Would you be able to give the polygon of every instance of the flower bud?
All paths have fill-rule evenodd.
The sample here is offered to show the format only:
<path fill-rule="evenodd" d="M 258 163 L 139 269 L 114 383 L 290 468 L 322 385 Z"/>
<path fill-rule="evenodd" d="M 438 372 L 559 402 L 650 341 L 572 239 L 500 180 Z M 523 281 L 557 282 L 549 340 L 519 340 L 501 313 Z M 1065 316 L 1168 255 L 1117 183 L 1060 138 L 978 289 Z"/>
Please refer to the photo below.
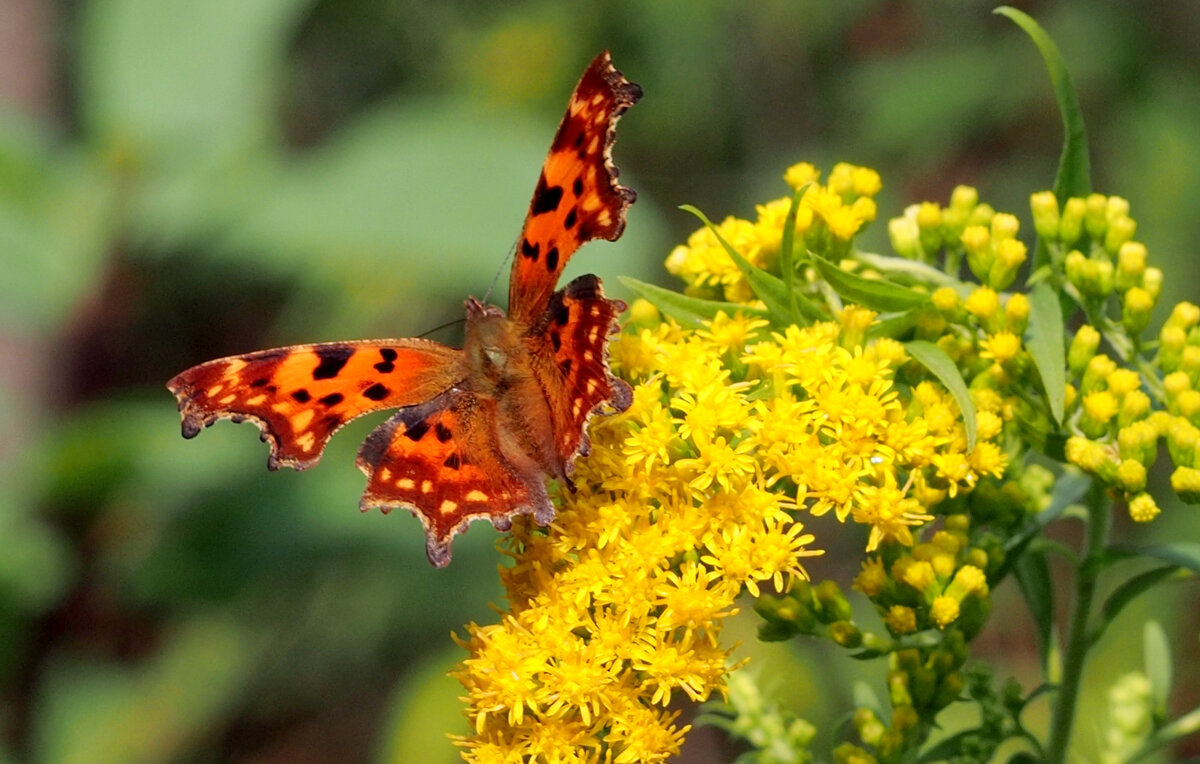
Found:
<path fill-rule="evenodd" d="M 1118 409 L 1118 403 L 1115 397 L 1107 390 L 1099 390 L 1085 394 L 1082 404 L 1083 414 L 1080 420 L 1080 427 L 1087 436 L 1094 438 L 1100 438 L 1108 431 L 1108 422 L 1115 417 Z"/>
<path fill-rule="evenodd" d="M 1184 418 L 1172 415 L 1165 435 L 1169 453 L 1174 464 L 1178 466 L 1200 466 L 1196 464 L 1197 451 L 1200 444 L 1200 429 Z"/>
<path fill-rule="evenodd" d="M 1007 288 L 1015 279 L 1019 268 L 1026 261 L 1027 252 L 1025 244 L 1016 238 L 1006 238 L 998 242 L 994 248 L 994 259 L 988 272 L 987 283 L 994 289 L 1001 290 Z"/>
<path fill-rule="evenodd" d="M 1022 335 L 1027 327 L 1030 310 L 1030 302 L 1024 293 L 1016 293 L 1011 295 L 1005 305 L 1005 316 L 1008 329 L 1017 335 Z"/>
<path fill-rule="evenodd" d="M 1136 389 L 1127 393 L 1121 398 L 1120 409 L 1118 413 L 1118 427 L 1125 427 L 1133 423 L 1144 419 L 1150 413 L 1152 402 L 1148 395 L 1140 389 Z"/>
<path fill-rule="evenodd" d="M 1083 286 L 1086 276 L 1085 272 L 1086 264 L 1090 261 L 1078 250 L 1071 250 L 1066 256 L 1064 262 L 1065 273 L 1068 281 L 1077 288 L 1083 290 Z"/>
<path fill-rule="evenodd" d="M 1059 207 L 1057 199 L 1052 191 L 1042 191 L 1031 195 L 1031 208 L 1035 229 L 1039 237 L 1048 241 L 1056 241 L 1059 234 Z"/>
<path fill-rule="evenodd" d="M 1086 198 L 1086 209 L 1084 221 L 1085 228 L 1088 234 L 1094 242 L 1102 242 L 1107 226 L 1107 198 L 1100 193 L 1093 193 Z"/>
<path fill-rule="evenodd" d="M 1136 233 L 1137 223 L 1132 217 L 1124 216 L 1109 220 L 1104 239 L 1104 247 L 1108 253 L 1115 255 L 1121 246 L 1131 240 Z"/>
<path fill-rule="evenodd" d="M 1171 477 L 1171 483 L 1173 490 L 1177 493 L 1181 500 L 1188 504 L 1200 504 L 1200 470 L 1186 466 L 1180 466 L 1175 469 Z"/>
<path fill-rule="evenodd" d="M 884 616 L 885 625 L 893 635 L 902 635 L 912 633 L 917 630 L 917 623 L 915 611 L 909 607 L 898 605 L 892 605 Z"/>
<path fill-rule="evenodd" d="M 1106 389 L 1108 377 L 1118 368 L 1115 362 L 1105 354 L 1099 354 L 1092 357 L 1089 361 L 1082 376 L 1081 391 L 1085 396 L 1095 390 Z"/>
<path fill-rule="evenodd" d="M 1128 217 L 1130 210 L 1130 204 L 1128 200 L 1119 196 L 1114 195 L 1107 198 L 1105 213 L 1107 220 L 1111 222 L 1112 220 L 1123 217 Z"/>
<path fill-rule="evenodd" d="M 1141 493 L 1132 500 L 1129 505 L 1129 511 L 1131 519 L 1135 522 L 1140 523 L 1144 523 L 1152 521 L 1161 512 L 1152 496 L 1147 493 Z"/>
<path fill-rule="evenodd" d="M 1147 267 L 1142 278 L 1142 286 L 1156 301 L 1160 297 L 1163 281 L 1163 274 L 1162 270 L 1156 267 Z"/>
<path fill-rule="evenodd" d="M 1167 323 L 1163 327 L 1160 333 L 1160 341 L 1157 362 L 1162 371 L 1169 373 L 1179 370 L 1182 360 L 1183 351 L 1187 345 L 1187 331 L 1180 326 Z"/>
<path fill-rule="evenodd" d="M 941 287 L 934 291 L 930 298 L 932 303 L 937 310 L 944 314 L 948 314 L 953 313 L 959 309 L 961 305 L 960 299 L 957 292 L 952 287 Z"/>
<path fill-rule="evenodd" d="M 1119 429 L 1117 436 L 1118 448 L 1120 456 L 1123 460 L 1135 460 L 1146 466 L 1150 466 L 1153 462 L 1156 455 L 1156 448 L 1159 435 L 1157 428 L 1147 420 L 1139 420 Z"/>
<path fill-rule="evenodd" d="M 1149 323 L 1154 306 L 1154 300 L 1148 292 L 1141 287 L 1132 287 L 1126 293 L 1122 308 L 1122 322 L 1129 334 L 1134 337 L 1140 336 Z"/>
<path fill-rule="evenodd" d="M 862 645 L 862 633 L 852 621 L 840 620 L 831 624 L 829 628 L 829 633 L 830 637 L 836 644 L 849 649 L 855 649 Z"/>
<path fill-rule="evenodd" d="M 979 197 L 977 189 L 973 187 L 965 185 L 959 185 L 954 188 L 951 194 L 949 204 L 952 208 L 966 212 L 974 209 L 979 204 Z"/>
<path fill-rule="evenodd" d="M 852 616 L 852 610 L 847 599 L 836 582 L 831 580 L 823 580 L 813 588 L 813 594 L 819 608 L 818 616 L 822 622 L 829 623 L 838 620 L 850 620 Z"/>
<path fill-rule="evenodd" d="M 916 221 L 909 217 L 903 216 L 890 219 L 888 225 L 888 232 L 893 250 L 900 256 L 909 259 L 918 260 L 923 257 L 919 240 L 919 231 Z"/>
<path fill-rule="evenodd" d="M 1129 493 L 1135 493 L 1145 489 L 1147 473 L 1146 468 L 1139 460 L 1127 459 L 1120 463 L 1117 469 L 1117 485 L 1123 490 Z"/>
<path fill-rule="evenodd" d="M 1083 324 L 1076 332 L 1069 347 L 1067 360 L 1069 369 L 1075 377 L 1081 377 L 1099 347 L 1101 336 L 1097 329 L 1089 324 Z"/>
<path fill-rule="evenodd" d="M 1141 285 L 1146 268 L 1147 251 L 1145 245 L 1139 242 L 1128 241 L 1121 246 L 1117 254 L 1116 287 L 1118 291 L 1123 292 L 1134 286 Z"/>
<path fill-rule="evenodd" d="M 967 254 L 967 264 L 976 278 L 983 282 L 985 281 L 993 259 L 993 253 L 991 245 L 991 236 L 987 228 L 980 226 L 970 226 L 963 230 L 962 242 Z"/>
<path fill-rule="evenodd" d="M 1083 220 L 1086 213 L 1086 202 L 1081 198 L 1075 197 L 1067 200 L 1061 213 L 1059 227 L 1059 239 L 1064 246 L 1073 246 L 1080 238 L 1083 231 Z"/>
<path fill-rule="evenodd" d="M 1191 329 L 1200 324 L 1200 307 L 1190 302 L 1180 302 L 1174 306 L 1171 314 L 1164 324 L 1164 327 L 1169 326 L 1178 327 L 1186 331 Z"/>
<path fill-rule="evenodd" d="M 978 225 L 987 227 L 995 214 L 995 210 L 988 203 L 980 203 L 971 210 L 966 222 L 967 226 Z"/>
<path fill-rule="evenodd" d="M 931 606 L 930 615 L 939 628 L 943 629 L 957 619 L 959 614 L 959 601 L 951 596 L 942 595 L 935 598 Z"/>
<path fill-rule="evenodd" d="M 940 206 L 934 202 L 923 202 L 918 206 L 916 221 L 919 231 L 920 241 L 923 251 L 927 253 L 937 252 L 942 246 L 942 235 L 941 231 L 942 217 Z"/>

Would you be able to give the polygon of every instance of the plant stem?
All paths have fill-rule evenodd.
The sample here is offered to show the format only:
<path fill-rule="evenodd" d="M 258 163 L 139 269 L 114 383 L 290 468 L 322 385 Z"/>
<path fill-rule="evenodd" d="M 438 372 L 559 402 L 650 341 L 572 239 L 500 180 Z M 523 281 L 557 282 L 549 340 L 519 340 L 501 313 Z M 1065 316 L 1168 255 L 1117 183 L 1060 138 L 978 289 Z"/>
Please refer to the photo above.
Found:
<path fill-rule="evenodd" d="M 1090 640 L 1089 621 L 1098 578 L 1103 567 L 1100 555 L 1106 547 L 1110 522 L 1110 505 L 1103 486 L 1096 481 L 1089 490 L 1086 501 L 1089 516 L 1086 528 L 1086 537 L 1075 579 L 1075 602 L 1065 645 L 1062 677 L 1055 706 L 1045 760 L 1049 764 L 1064 764 L 1067 760 L 1067 750 L 1079 696 L 1084 664 Z"/>

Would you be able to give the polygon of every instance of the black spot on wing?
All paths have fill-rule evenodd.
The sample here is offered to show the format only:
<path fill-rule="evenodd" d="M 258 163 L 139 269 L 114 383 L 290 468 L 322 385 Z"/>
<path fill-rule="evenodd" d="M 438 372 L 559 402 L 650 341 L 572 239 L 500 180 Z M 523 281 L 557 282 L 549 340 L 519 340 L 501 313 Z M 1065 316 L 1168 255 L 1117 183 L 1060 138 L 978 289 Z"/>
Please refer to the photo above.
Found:
<path fill-rule="evenodd" d="M 374 364 L 374 368 L 381 373 L 390 373 L 395 370 L 395 366 L 394 362 L 398 356 L 397 350 L 390 348 L 382 348 L 379 350 L 382 360 L 381 362 Z"/>
<path fill-rule="evenodd" d="M 306 389 L 300 389 L 291 393 L 291 397 L 296 401 L 300 403 L 308 403 L 311 399 L 311 395 Z"/>
<path fill-rule="evenodd" d="M 414 442 L 419 441 L 426 434 L 430 427 L 428 421 L 420 421 L 405 429 L 404 435 Z"/>
<path fill-rule="evenodd" d="M 320 360 L 312 375 L 314 380 L 331 379 L 337 377 L 355 351 L 352 347 L 335 346 L 331 347 L 320 347 L 315 350 Z"/>
<path fill-rule="evenodd" d="M 264 387 L 269 383 L 269 379 L 264 377 L 256 379 L 250 383 L 250 386 L 254 388 L 259 388 Z"/>
<path fill-rule="evenodd" d="M 444 466 L 453 470 L 458 470 L 462 464 L 458 454 L 454 453 L 447 457 L 444 462 Z"/>
<path fill-rule="evenodd" d="M 531 206 L 531 215 L 535 216 L 557 210 L 563 195 L 563 188 L 559 186 L 548 186 L 544 173 L 539 178 Z"/>
<path fill-rule="evenodd" d="M 375 383 L 363 391 L 362 395 L 367 398 L 374 401 L 380 401 L 384 399 L 390 394 L 390 390 L 381 383 Z"/>
<path fill-rule="evenodd" d="M 344 395 L 341 393 L 335 392 L 327 395 L 319 399 L 319 403 L 327 407 L 331 407 L 341 403 L 344 399 Z"/>
<path fill-rule="evenodd" d="M 522 240 L 521 247 L 521 255 L 536 263 L 539 255 L 540 244 L 536 243 L 532 243 L 526 238 Z"/>
<path fill-rule="evenodd" d="M 584 186 L 581 177 L 576 177 L 573 183 L 572 189 L 575 196 L 578 197 L 582 196 Z"/>
<path fill-rule="evenodd" d="M 452 431 L 439 421 L 435 428 L 436 435 L 439 441 L 444 443 L 449 441 L 453 436 Z"/>
<path fill-rule="evenodd" d="M 564 227 L 568 230 L 572 229 L 575 225 L 577 221 L 577 207 L 573 206 L 567 215 L 564 221 Z"/>
<path fill-rule="evenodd" d="M 553 347 L 556 352 L 560 350 L 562 342 L 559 332 L 551 332 L 550 336 Z"/>
<path fill-rule="evenodd" d="M 546 266 L 549 271 L 554 272 L 557 268 L 559 260 L 559 251 L 557 247 L 552 247 L 546 254 Z"/>

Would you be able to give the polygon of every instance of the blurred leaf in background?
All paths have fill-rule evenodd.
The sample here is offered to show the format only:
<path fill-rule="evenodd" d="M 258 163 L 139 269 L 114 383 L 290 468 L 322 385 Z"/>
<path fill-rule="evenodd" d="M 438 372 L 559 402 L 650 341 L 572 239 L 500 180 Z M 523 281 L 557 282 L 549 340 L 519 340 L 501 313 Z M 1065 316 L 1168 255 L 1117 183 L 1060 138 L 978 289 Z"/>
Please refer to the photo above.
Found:
<path fill-rule="evenodd" d="M 296 342 L 417 334 L 462 317 L 461 300 L 486 293 L 517 233 L 542 159 L 578 72 L 603 47 L 648 95 L 623 123 L 615 158 L 639 196 L 621 242 L 593 244 L 571 263 L 573 273 L 596 272 L 622 297 L 617 274 L 656 282 L 669 246 L 695 225 L 675 204 L 726 210 L 760 194 L 763 181 L 791 162 L 844 160 L 878 166 L 887 185 L 880 207 L 897 210 L 918 197 L 945 198 L 956 183 L 973 183 L 1013 209 L 1029 188 L 1050 185 L 1059 143 L 1057 117 L 1026 44 L 980 2 L 606 2 L 567 6 L 545 0 L 507 4 L 402 0 L 0 0 L 0 688 L 0 761 L 400 761 L 439 745 L 424 761 L 456 760 L 445 734 L 465 724 L 442 669 L 454 656 L 447 634 L 465 622 L 493 617 L 486 604 L 498 597 L 493 530 L 474 527 L 445 571 L 427 566 L 419 524 L 404 512 L 388 517 L 354 511 L 363 484 L 352 458 L 373 422 L 351 424 L 315 471 L 271 475 L 253 427 L 223 424 L 186 443 L 164 380 L 209 357 Z M 1200 237 L 1200 125 L 1197 18 L 1187 0 L 1144 6 L 1077 1 L 1026 3 L 1063 47 L 1090 117 L 1097 188 L 1129 196 L 1151 250 L 1177 273 Z M 995 624 L 997 644 L 1015 643 L 1035 655 L 1019 625 Z M 1164 305 L 1195 292 L 1196 284 L 1171 283 Z M 850 686 L 845 677 L 820 677 L 821 686 Z M 689 747 L 687 761 L 714 761 Z"/>

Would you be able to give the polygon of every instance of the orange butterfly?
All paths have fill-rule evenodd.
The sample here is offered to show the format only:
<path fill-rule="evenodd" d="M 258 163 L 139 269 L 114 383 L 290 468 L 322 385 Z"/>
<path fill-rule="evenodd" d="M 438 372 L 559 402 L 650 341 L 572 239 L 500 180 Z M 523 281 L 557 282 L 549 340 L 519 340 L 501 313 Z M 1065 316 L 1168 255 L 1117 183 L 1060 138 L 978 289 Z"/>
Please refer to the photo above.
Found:
<path fill-rule="evenodd" d="M 543 166 L 524 225 L 510 276 L 509 314 L 470 297 L 466 302 L 465 346 L 460 351 L 426 339 L 391 339 L 299 345 L 213 360 L 188 369 L 166 383 L 179 402 L 185 439 L 221 418 L 256 423 L 271 448 L 268 467 L 308 468 L 318 461 L 331 435 L 346 422 L 372 411 L 400 408 L 393 416 L 374 430 L 358 450 L 357 465 L 369 477 L 360 508 L 405 506 L 425 524 L 429 561 L 441 568 L 451 560 L 450 541 L 473 520 L 487 517 L 498 530 L 508 530 L 515 514 L 531 514 L 540 525 L 548 524 L 555 515 L 544 484 L 547 476 L 571 485 L 574 458 L 589 451 L 585 423 L 599 409 L 625 410 L 631 402 L 631 389 L 608 372 L 607 343 L 626 304 L 605 298 L 599 278 L 585 274 L 555 292 L 559 275 L 578 246 L 596 237 L 615 241 L 623 232 L 626 210 L 637 195 L 619 184 L 611 156 L 617 119 L 642 96 L 640 87 L 624 78 L 605 51 L 592 62 L 576 87 Z"/>

